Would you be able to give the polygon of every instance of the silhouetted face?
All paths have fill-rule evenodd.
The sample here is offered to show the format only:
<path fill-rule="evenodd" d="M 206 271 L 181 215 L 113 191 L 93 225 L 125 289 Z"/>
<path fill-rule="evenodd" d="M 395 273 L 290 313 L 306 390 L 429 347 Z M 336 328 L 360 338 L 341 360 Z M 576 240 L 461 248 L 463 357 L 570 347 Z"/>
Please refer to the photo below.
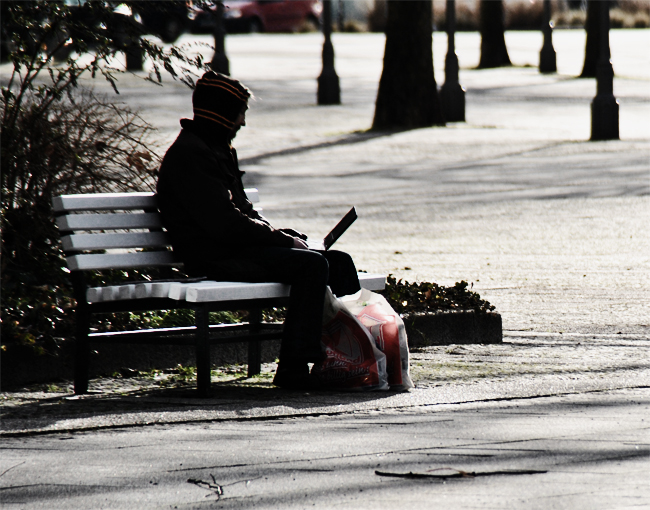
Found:
<path fill-rule="evenodd" d="M 246 125 L 246 120 L 245 118 L 248 107 L 247 105 L 243 107 L 241 112 L 235 121 L 232 129 L 230 139 L 234 139 L 236 135 L 240 128 Z"/>

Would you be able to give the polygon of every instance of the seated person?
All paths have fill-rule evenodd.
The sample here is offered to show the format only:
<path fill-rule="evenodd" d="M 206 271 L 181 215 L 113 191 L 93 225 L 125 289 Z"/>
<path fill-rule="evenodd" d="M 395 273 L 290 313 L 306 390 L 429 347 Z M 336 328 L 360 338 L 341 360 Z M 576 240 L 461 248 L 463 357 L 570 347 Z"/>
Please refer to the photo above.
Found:
<path fill-rule="evenodd" d="M 315 251 L 307 249 L 306 236 L 291 229 L 276 229 L 255 210 L 245 194 L 236 152 L 231 143 L 239 129 L 245 125 L 245 116 L 251 92 L 237 80 L 209 71 L 197 83 L 192 98 L 194 117 L 180 120 L 182 130 L 167 152 L 161 164 L 157 186 L 158 206 L 174 250 L 183 262 L 187 273 L 192 276 L 203 276 L 220 281 L 279 282 L 291 285 L 288 314 L 284 325 L 279 364 L 273 383 L 281 387 L 303 389 L 309 385 L 308 362 L 317 362 L 324 357 L 320 341 L 326 285 L 338 296 L 356 293 L 360 288 L 356 269 L 350 255 L 337 251 Z"/>

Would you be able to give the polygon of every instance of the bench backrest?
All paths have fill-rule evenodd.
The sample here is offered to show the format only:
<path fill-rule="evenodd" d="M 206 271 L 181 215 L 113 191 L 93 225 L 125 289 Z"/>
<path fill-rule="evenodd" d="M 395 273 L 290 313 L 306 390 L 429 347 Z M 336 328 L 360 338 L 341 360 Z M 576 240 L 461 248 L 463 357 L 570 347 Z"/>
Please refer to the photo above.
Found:
<path fill-rule="evenodd" d="M 58 227 L 62 235 L 62 243 L 69 269 L 73 271 L 87 270 L 118 269 L 180 265 L 179 261 L 174 257 L 167 234 L 164 231 L 157 208 L 156 195 L 152 193 L 101 193 L 96 194 L 61 195 L 53 198 L 53 206 Z M 246 193 L 250 201 L 255 203 L 259 201 L 257 189 L 247 189 Z"/>

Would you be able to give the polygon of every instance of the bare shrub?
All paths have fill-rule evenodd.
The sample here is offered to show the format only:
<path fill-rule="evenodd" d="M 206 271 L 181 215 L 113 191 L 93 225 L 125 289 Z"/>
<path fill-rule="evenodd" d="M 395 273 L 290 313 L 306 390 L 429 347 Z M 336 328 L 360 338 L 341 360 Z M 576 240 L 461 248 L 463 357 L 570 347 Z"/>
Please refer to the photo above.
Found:
<path fill-rule="evenodd" d="M 478 15 L 474 6 L 466 2 L 456 2 L 456 31 L 478 31 Z M 446 0 L 434 0 L 433 4 L 434 16 L 434 24 L 437 30 L 446 31 Z"/>
<path fill-rule="evenodd" d="M 645 14 L 650 16 L 650 3 L 646 0 L 619 0 L 616 4 L 616 8 L 626 13 L 635 15 L 636 14 Z"/>
<path fill-rule="evenodd" d="M 538 30 L 542 28 L 543 14 L 543 5 L 542 1 L 533 2 L 523 1 L 519 1 L 515 3 L 508 2 L 506 5 L 505 18 L 505 25 L 507 30 Z"/>
<path fill-rule="evenodd" d="M 647 0 L 618 0 L 616 11 L 618 9 L 632 18 L 626 18 L 623 28 L 650 28 L 650 2 Z"/>
<path fill-rule="evenodd" d="M 646 28 L 650 27 L 650 3 L 646 0 L 618 0 L 615 7 L 610 10 L 610 28 Z M 581 28 L 585 26 L 586 18 L 586 11 L 583 9 L 564 9 L 556 8 L 553 16 L 553 20 L 556 26 L 564 28 Z"/>
<path fill-rule="evenodd" d="M 123 104 L 96 97 L 79 86 L 81 75 L 104 77 L 117 92 L 117 76 L 125 71 L 110 65 L 116 54 L 124 49 L 110 30 L 118 21 L 111 2 L 92 0 L 71 6 L 57 0 L 0 3 L 3 38 L 3 56 L 13 64 L 13 72 L 3 81 L 0 102 L 0 143 L 2 170 L 2 351 L 10 344 L 31 346 L 37 350 L 47 343 L 70 333 L 71 317 L 64 311 L 75 306 L 54 220 L 51 200 L 56 194 L 151 189 L 158 165 L 155 146 L 148 137 L 153 128 Z M 181 47 L 166 49 L 142 38 L 136 23 L 122 23 L 124 34 L 152 63 L 152 71 L 145 79 L 157 83 L 162 82 L 162 70 L 192 87 L 196 73 L 204 68 L 201 57 L 188 58 Z M 66 54 L 64 62 L 55 63 L 54 56 Z M 136 8 L 138 2 L 125 2 Z"/>
<path fill-rule="evenodd" d="M 371 32 L 384 32 L 386 27 L 387 15 L 387 0 L 375 0 L 374 4 L 368 15 L 368 30 Z"/>
<path fill-rule="evenodd" d="M 476 10 L 466 3 L 462 3 L 457 6 L 456 13 L 456 26 L 458 31 L 474 31 L 478 30 L 478 15 Z"/>
<path fill-rule="evenodd" d="M 636 28 L 648 28 L 650 25 L 650 13 L 643 10 L 639 10 L 635 11 L 627 10 L 618 7 L 610 10 L 610 28 L 623 28 L 627 29 Z"/>
<path fill-rule="evenodd" d="M 152 127 L 124 105 L 114 104 L 84 92 L 77 95 L 66 96 L 50 105 L 46 112 L 39 110 L 40 100 L 30 92 L 23 98 L 21 111 L 10 131 L 2 131 L 2 214 L 3 344 L 12 338 L 19 343 L 35 346 L 70 333 L 70 325 L 63 311 L 73 306 L 65 263 L 60 246 L 51 203 L 52 197 L 61 194 L 152 189 L 159 160 L 149 139 Z M 2 101 L 2 115 L 7 114 L 6 103 Z"/>
<path fill-rule="evenodd" d="M 520 0 L 515 2 L 506 1 L 504 5 L 505 9 L 505 26 L 507 30 L 541 30 L 543 21 L 543 0 Z M 650 28 L 650 0 L 618 0 L 616 7 L 610 10 L 610 22 L 612 28 Z M 552 8 L 552 22 L 556 27 L 571 28 L 581 28 L 585 26 L 586 14 L 585 9 L 568 9 L 565 0 L 553 0 L 551 4 Z M 456 2 L 456 31 L 478 31 L 478 15 L 476 7 L 481 0 L 474 2 Z M 381 32 L 385 31 L 386 17 L 386 0 L 376 0 L 373 8 L 369 14 L 368 24 L 370 31 Z M 433 0 L 433 16 L 435 30 L 446 31 L 446 0 Z"/>
<path fill-rule="evenodd" d="M 553 21 L 556 27 L 571 28 L 582 28 L 585 26 L 586 18 L 586 11 L 573 9 L 558 12 L 553 15 Z"/>
<path fill-rule="evenodd" d="M 342 28 L 342 32 L 351 33 L 360 33 L 369 31 L 367 25 L 359 21 L 355 20 L 346 20 Z"/>
<path fill-rule="evenodd" d="M 144 189 L 151 186 L 151 179 L 156 156 L 146 139 L 153 128 L 126 105 L 98 98 L 87 90 L 79 93 L 67 95 L 50 106 L 46 112 L 41 112 L 35 94 L 29 94 L 23 101 L 22 110 L 11 133 L 3 133 L 5 141 L 11 141 L 11 147 L 5 148 L 7 159 L 3 160 L 3 205 L 9 210 L 26 204 L 33 205 L 42 200 L 49 200 L 55 194 Z M 2 113 L 6 112 L 2 102 Z"/>

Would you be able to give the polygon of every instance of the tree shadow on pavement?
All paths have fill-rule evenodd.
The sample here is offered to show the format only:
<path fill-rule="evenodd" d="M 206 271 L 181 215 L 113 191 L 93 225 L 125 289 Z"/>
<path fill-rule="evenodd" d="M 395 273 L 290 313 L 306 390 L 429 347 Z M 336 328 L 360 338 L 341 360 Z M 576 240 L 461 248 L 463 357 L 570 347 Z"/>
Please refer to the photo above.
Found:
<path fill-rule="evenodd" d="M 285 390 L 277 388 L 266 382 L 245 383 L 232 381 L 213 382 L 210 397 L 200 397 L 193 381 L 168 387 L 150 387 L 121 391 L 117 388 L 102 392 L 91 392 L 84 395 L 38 393 L 31 397 L 21 393 L 17 398 L 12 398 L 11 393 L 5 393 L 5 404 L 0 414 L 0 435 L 10 436 L 15 435 L 62 432 L 66 431 L 170 423 L 206 421 L 253 417 L 261 418 L 270 417 L 302 416 L 317 413 L 337 414 L 330 409 L 341 405 L 369 402 L 394 396 L 397 391 L 367 392 L 316 391 Z M 62 422 L 76 420 L 68 425 Z M 183 413 L 190 413 L 185 419 Z"/>
<path fill-rule="evenodd" d="M 309 145 L 287 148 L 250 157 L 239 160 L 240 165 L 244 166 L 249 165 L 256 165 L 267 159 L 275 157 L 294 155 L 324 148 L 328 148 L 336 146 L 350 145 L 364 142 L 378 138 L 389 136 L 408 130 L 409 129 L 400 129 L 398 130 L 380 131 L 370 130 L 353 132 L 335 139 Z"/>

